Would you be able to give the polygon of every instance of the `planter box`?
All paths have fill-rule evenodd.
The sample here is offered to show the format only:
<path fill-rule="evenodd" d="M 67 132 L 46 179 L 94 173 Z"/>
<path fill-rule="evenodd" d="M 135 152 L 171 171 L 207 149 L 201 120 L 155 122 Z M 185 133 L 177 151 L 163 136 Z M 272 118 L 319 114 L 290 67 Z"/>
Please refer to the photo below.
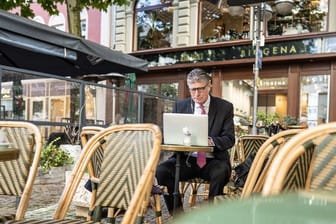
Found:
<path fill-rule="evenodd" d="M 73 199 L 72 204 L 73 205 L 75 206 L 76 210 L 76 216 L 87 217 L 89 207 L 89 203 L 91 198 L 91 192 L 87 191 L 84 186 L 88 179 L 89 179 L 89 175 L 86 173 L 85 173 L 78 187 Z M 66 181 L 68 181 L 71 175 L 71 171 L 66 171 Z"/>

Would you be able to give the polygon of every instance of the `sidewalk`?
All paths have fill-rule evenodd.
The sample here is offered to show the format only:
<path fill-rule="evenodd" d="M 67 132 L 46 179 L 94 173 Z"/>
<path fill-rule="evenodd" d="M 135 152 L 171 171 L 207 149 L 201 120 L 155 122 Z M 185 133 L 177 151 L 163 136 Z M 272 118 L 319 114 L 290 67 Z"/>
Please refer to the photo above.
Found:
<path fill-rule="evenodd" d="M 39 175 L 36 179 L 33 189 L 31 200 L 26 214 L 26 218 L 42 218 L 46 219 L 52 217 L 57 205 L 58 200 L 61 195 L 65 185 L 65 179 L 60 171 L 58 174 L 57 172 L 43 177 Z M 14 213 L 15 203 L 16 198 L 8 196 L 0 196 L 0 214 L 7 214 Z M 170 223 L 171 217 L 166 208 L 163 198 L 161 200 L 163 223 Z M 149 207 L 148 213 L 145 218 L 145 223 L 155 223 L 155 218 L 153 210 Z M 69 218 L 75 216 L 75 208 L 72 204 L 68 213 Z M 188 211 L 189 209 L 187 203 L 189 198 L 185 197 L 185 210 Z"/>

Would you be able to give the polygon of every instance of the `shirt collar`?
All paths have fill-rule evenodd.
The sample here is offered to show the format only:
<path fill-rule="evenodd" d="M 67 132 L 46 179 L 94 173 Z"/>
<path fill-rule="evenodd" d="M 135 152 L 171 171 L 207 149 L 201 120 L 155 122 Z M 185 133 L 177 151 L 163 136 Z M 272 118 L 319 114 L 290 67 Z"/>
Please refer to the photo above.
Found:
<path fill-rule="evenodd" d="M 208 98 L 203 105 L 205 108 L 209 108 L 210 102 L 210 96 L 209 94 Z M 200 104 L 196 103 L 195 102 L 195 107 L 198 108 L 200 107 Z"/>

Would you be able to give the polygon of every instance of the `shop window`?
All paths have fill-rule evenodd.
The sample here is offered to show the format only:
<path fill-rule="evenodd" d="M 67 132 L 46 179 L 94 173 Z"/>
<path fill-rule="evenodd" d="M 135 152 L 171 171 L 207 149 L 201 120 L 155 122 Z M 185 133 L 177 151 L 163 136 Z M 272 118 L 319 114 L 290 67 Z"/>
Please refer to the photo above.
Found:
<path fill-rule="evenodd" d="M 50 26 L 62 31 L 65 31 L 65 18 L 63 14 L 61 13 L 57 15 L 52 15 L 50 18 L 49 22 L 49 26 Z"/>
<path fill-rule="evenodd" d="M 200 7 L 201 18 L 200 27 L 200 43 L 209 43 L 229 40 L 246 39 L 250 38 L 250 29 L 254 29 L 250 22 L 250 14 L 251 5 L 244 5 L 241 7 L 235 7 L 240 10 L 233 11 L 233 7 L 227 6 L 227 1 L 215 0 L 202 0 Z M 314 32 L 320 32 L 327 31 L 328 0 L 306 0 L 302 1 L 294 1 L 293 8 L 290 12 L 282 16 L 276 9 L 274 0 L 266 3 L 270 5 L 267 9 L 271 9 L 270 14 L 270 19 L 265 27 L 267 26 L 267 36 L 280 35 L 287 35 Z"/>
<path fill-rule="evenodd" d="M 201 2 L 201 8 L 200 12 L 201 14 L 200 18 L 201 18 L 200 38 L 199 43 L 208 43 L 228 40 L 247 39 L 249 38 L 249 7 L 245 7 L 241 14 L 237 14 L 235 15 L 230 12 L 228 6 L 225 1 L 215 0 L 206 0 Z"/>
<path fill-rule="evenodd" d="M 172 1 L 157 0 L 153 1 L 143 0 L 139 0 L 136 5 L 135 14 L 136 12 L 136 33 L 135 31 L 136 37 L 137 49 L 140 50 L 156 48 L 163 48 L 171 46 L 172 38 L 172 32 L 173 10 L 171 4 Z"/>
<path fill-rule="evenodd" d="M 178 92 L 178 83 L 163 83 L 159 84 L 144 84 L 138 85 L 138 91 L 140 91 L 151 94 L 160 95 L 167 97 L 173 98 L 177 98 Z"/>
<path fill-rule="evenodd" d="M 44 99 L 40 98 L 36 98 L 32 99 L 32 104 L 31 106 L 32 110 L 31 115 L 32 113 L 32 118 L 30 119 L 37 121 L 41 121 L 46 120 L 46 115 L 47 117 L 45 110 L 45 103 Z"/>
<path fill-rule="evenodd" d="M 275 13 L 272 18 L 268 23 L 268 35 L 286 35 L 303 33 L 314 32 L 318 32 L 327 31 L 327 22 L 328 4 L 328 0 L 307 0 L 303 1 L 295 1 L 295 4 L 290 14 L 286 15 L 282 15 Z"/>
<path fill-rule="evenodd" d="M 86 9 L 82 10 L 84 11 L 81 11 L 80 15 L 80 19 L 81 33 L 82 38 L 87 39 L 88 35 L 88 26 L 87 28 L 88 20 L 88 13 Z"/>
<path fill-rule="evenodd" d="M 319 124 L 328 122 L 329 100 L 329 94 L 330 86 L 329 82 L 330 76 L 328 75 L 317 75 L 313 76 L 305 76 L 301 77 L 300 84 L 300 120 L 307 123 L 308 127 L 314 127 Z"/>
<path fill-rule="evenodd" d="M 178 92 L 178 83 L 162 83 L 160 89 L 160 95 L 167 96 L 165 97 L 177 98 Z"/>
<path fill-rule="evenodd" d="M 288 79 L 284 77 L 277 78 L 266 78 L 260 79 L 259 85 L 258 100 L 258 104 L 257 113 L 261 112 L 267 115 L 277 114 L 281 120 L 286 114 L 287 112 L 287 95 L 281 93 L 283 90 L 288 88 L 287 81 L 288 83 Z M 242 118 L 251 122 L 252 121 L 253 107 L 254 81 L 251 79 L 246 79 L 242 80 L 229 80 L 223 81 L 222 88 L 222 98 L 227 100 L 233 103 L 234 107 L 234 113 L 236 117 Z"/>
<path fill-rule="evenodd" d="M 140 91 L 151 94 L 158 94 L 159 85 L 157 84 L 140 84 L 142 85 L 138 85 L 138 91 Z"/>

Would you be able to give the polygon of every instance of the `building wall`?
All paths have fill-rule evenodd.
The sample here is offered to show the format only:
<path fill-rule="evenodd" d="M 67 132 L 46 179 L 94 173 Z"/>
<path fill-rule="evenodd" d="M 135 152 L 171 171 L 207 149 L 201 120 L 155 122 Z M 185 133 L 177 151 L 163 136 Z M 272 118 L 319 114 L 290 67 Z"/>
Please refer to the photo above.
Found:
<path fill-rule="evenodd" d="M 301 61 L 296 58 L 289 57 L 280 61 L 270 59 L 263 62 L 263 67 L 260 71 L 260 78 L 288 77 L 288 89 L 279 91 L 275 99 L 281 99 L 282 107 L 275 109 L 292 116 L 298 117 L 300 113 L 300 77 L 307 75 L 317 75 L 330 74 L 330 95 L 335 94 L 335 57 L 322 56 L 321 59 L 314 59 L 308 60 L 303 57 Z M 182 98 L 189 95 L 185 82 L 186 74 L 194 67 L 201 67 L 212 73 L 213 77 L 213 84 L 212 95 L 225 98 L 225 92 L 223 84 L 225 80 L 234 80 L 253 79 L 253 60 L 241 60 L 241 62 L 213 62 L 197 64 L 189 64 L 185 66 L 172 65 L 159 67 L 149 68 L 149 72 L 144 74 L 137 74 L 137 84 L 173 82 L 179 84 L 178 97 Z M 176 0 L 172 3 L 174 12 L 173 17 L 173 37 L 172 48 L 182 51 L 187 47 L 197 46 L 199 37 L 198 23 L 199 7 L 200 0 Z M 135 56 L 144 54 L 141 52 L 137 53 L 134 49 L 133 42 L 134 37 L 133 26 L 134 22 L 133 13 L 134 6 L 132 5 L 125 10 L 124 7 L 119 7 L 116 11 L 116 23 L 118 26 L 116 30 L 116 49 L 124 51 L 129 53 L 133 51 Z M 327 27 L 330 32 L 336 31 L 336 9 L 336 1 L 329 1 L 329 16 Z M 336 121 L 336 116 L 335 103 L 330 100 L 329 113 L 329 121 Z M 149 51 L 157 53 L 163 52 L 167 52 L 167 49 L 155 49 Z M 261 94 L 273 94 L 277 92 L 265 91 Z M 222 42 L 223 45 L 234 45 L 234 43 Z M 284 96 L 287 96 L 287 106 L 284 102 Z M 239 45 L 239 41 L 235 42 Z"/>
<path fill-rule="evenodd" d="M 93 9 L 88 9 L 87 12 L 87 39 L 97 43 L 101 43 L 101 13 L 99 10 Z M 48 25 L 51 17 L 53 17 L 48 14 L 48 12 L 44 10 L 43 9 L 39 4 L 35 3 L 33 5 L 32 3 L 32 8 L 35 15 L 40 17 L 43 18 L 44 24 Z M 63 4 L 59 4 L 58 7 L 60 14 L 64 16 L 65 21 L 65 31 L 68 32 L 67 11 L 66 6 Z"/>

